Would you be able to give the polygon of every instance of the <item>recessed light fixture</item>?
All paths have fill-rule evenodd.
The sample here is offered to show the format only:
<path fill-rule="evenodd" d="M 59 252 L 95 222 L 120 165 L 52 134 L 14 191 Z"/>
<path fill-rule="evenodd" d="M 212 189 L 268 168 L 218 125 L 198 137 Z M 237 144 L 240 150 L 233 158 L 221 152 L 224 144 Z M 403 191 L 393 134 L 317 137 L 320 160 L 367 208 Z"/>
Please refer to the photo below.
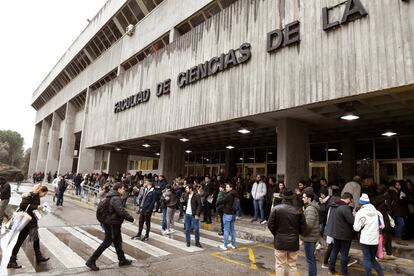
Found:
<path fill-rule="evenodd" d="M 237 131 L 242 134 L 247 134 L 251 132 L 251 131 L 245 128 L 242 128 Z"/>
<path fill-rule="evenodd" d="M 273 154 L 273 152 L 268 152 L 269 155 Z"/>
<path fill-rule="evenodd" d="M 148 144 L 143 144 L 142 146 L 147 148 L 151 146 Z"/>
<path fill-rule="evenodd" d="M 230 149 L 230 150 L 235 148 L 236 147 L 230 145 L 225 148 L 229 149 Z"/>
<path fill-rule="evenodd" d="M 189 154 L 189 153 L 193 152 L 190 150 L 186 150 L 185 152 Z"/>
<path fill-rule="evenodd" d="M 330 152 L 336 152 L 339 150 L 335 148 L 328 148 L 327 151 Z"/>
<path fill-rule="evenodd" d="M 182 139 L 178 139 L 183 142 L 186 142 L 191 141 L 187 138 L 180 138 Z"/>
<path fill-rule="evenodd" d="M 384 136 L 389 137 L 396 135 L 397 133 L 392 131 L 388 131 L 381 134 Z"/>
<path fill-rule="evenodd" d="M 114 150 L 118 151 L 121 151 L 121 148 L 118 147 Z"/>
<path fill-rule="evenodd" d="M 241 160 L 243 160 L 243 158 L 238 158 Z"/>
<path fill-rule="evenodd" d="M 356 120 L 360 118 L 357 113 L 355 109 L 353 108 L 352 103 L 349 103 L 345 108 L 344 113 L 340 118 L 344 120 L 351 121 Z"/>
<path fill-rule="evenodd" d="M 160 153 L 156 153 L 156 156 L 160 156 Z"/>
<path fill-rule="evenodd" d="M 344 154 L 341 152 L 338 154 L 341 156 Z"/>

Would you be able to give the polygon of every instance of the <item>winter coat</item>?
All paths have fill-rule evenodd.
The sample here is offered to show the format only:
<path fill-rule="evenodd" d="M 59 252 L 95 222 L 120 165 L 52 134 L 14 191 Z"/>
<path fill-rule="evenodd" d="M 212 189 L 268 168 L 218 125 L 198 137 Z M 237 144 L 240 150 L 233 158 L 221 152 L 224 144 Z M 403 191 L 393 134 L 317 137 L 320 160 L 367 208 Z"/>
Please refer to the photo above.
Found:
<path fill-rule="evenodd" d="M 275 249 L 279 250 L 288 251 L 299 251 L 299 235 L 304 233 L 307 227 L 305 218 L 303 214 L 297 207 L 287 204 L 281 204 L 274 207 L 270 215 L 268 222 L 268 228 L 272 233 L 274 237 L 274 245 Z"/>
<path fill-rule="evenodd" d="M 358 232 L 361 231 L 360 239 L 360 243 L 366 245 L 378 245 L 379 241 L 379 229 L 384 227 L 384 222 L 382 214 L 378 211 L 376 209 L 372 204 L 366 204 L 361 206 L 361 209 L 356 213 L 355 220 L 353 225 L 353 229 Z"/>
<path fill-rule="evenodd" d="M 301 239 L 305 242 L 316 242 L 318 241 L 320 237 L 319 216 L 319 206 L 316 201 L 313 201 L 309 204 L 305 205 L 304 215 L 305 217 L 307 227 L 304 233 L 302 234 Z"/>
<path fill-rule="evenodd" d="M 110 190 L 112 191 L 109 191 L 106 197 L 110 200 L 109 207 L 109 214 L 105 220 L 105 224 L 114 225 L 118 225 L 122 224 L 124 220 L 126 220 L 132 222 L 134 221 L 134 219 L 126 210 L 123 206 L 121 195 L 117 192 L 119 191 Z"/>
<path fill-rule="evenodd" d="M 175 208 L 177 207 L 177 203 L 178 201 L 174 190 L 172 189 L 167 189 L 163 194 L 163 198 L 167 207 L 170 208 Z"/>
<path fill-rule="evenodd" d="M 341 192 L 341 196 L 346 192 L 352 194 L 354 201 L 348 206 L 355 207 L 359 206 L 358 201 L 361 195 L 361 186 L 358 182 L 352 181 L 347 183 L 346 184 Z"/>
<path fill-rule="evenodd" d="M 27 212 L 32 218 L 32 219 L 26 227 L 32 228 L 33 227 L 37 227 L 38 223 L 37 224 L 37 219 L 33 212 L 35 210 L 40 206 L 40 199 L 39 194 L 36 194 L 32 192 L 28 193 L 30 194 L 23 194 L 22 196 L 22 200 L 19 207 L 20 211 L 26 211 L 26 207 L 27 209 L 28 207 Z"/>
<path fill-rule="evenodd" d="M 258 182 L 260 183 L 256 182 L 254 183 L 251 192 L 252 196 L 254 200 L 257 200 L 264 199 L 267 193 L 267 191 L 266 184 L 262 181 Z"/>
<path fill-rule="evenodd" d="M 238 198 L 238 195 L 236 191 L 234 190 L 230 191 L 232 192 L 227 192 L 222 201 L 223 207 L 223 214 L 230 215 L 234 215 L 235 213 L 235 211 L 233 209 L 233 205 L 235 198 Z"/>
<path fill-rule="evenodd" d="M 331 202 L 331 197 L 329 196 L 327 197 L 326 197 L 322 203 L 319 203 L 319 218 L 320 224 L 326 225 L 327 218 L 329 206 L 330 200 Z"/>
<path fill-rule="evenodd" d="M 141 200 L 140 205 L 141 209 L 141 213 L 152 212 L 154 208 L 155 203 L 157 198 L 157 195 L 155 190 L 154 187 L 152 187 L 148 190 L 149 189 L 145 188 L 144 194 Z"/>
<path fill-rule="evenodd" d="M 202 206 L 200 195 L 196 192 L 194 190 L 191 200 L 191 207 L 192 215 L 195 216 L 201 216 Z M 187 192 L 184 196 L 183 201 L 184 209 L 186 212 L 187 208 L 187 207 L 189 195 Z"/>
<path fill-rule="evenodd" d="M 64 193 L 67 187 L 67 183 L 66 183 L 65 179 L 63 179 L 59 181 L 58 184 L 58 192 L 60 193 Z"/>
<path fill-rule="evenodd" d="M 391 186 L 388 191 L 388 195 L 389 195 L 387 202 L 387 208 L 391 211 L 390 215 L 395 218 L 398 217 L 406 217 L 408 213 L 408 200 L 406 196 L 401 198 L 401 191 L 398 191 L 395 187 Z"/>
<path fill-rule="evenodd" d="M 5 200 L 10 199 L 11 195 L 11 188 L 9 183 L 7 182 L 3 184 L 0 187 L 0 198 L 1 200 Z"/>
<path fill-rule="evenodd" d="M 344 201 L 338 200 L 333 203 L 330 208 L 328 212 L 327 224 L 325 228 L 325 235 L 336 239 L 343 240 L 352 241 L 354 233 L 353 232 L 354 217 L 352 213 L 352 207 L 347 205 Z"/>
<path fill-rule="evenodd" d="M 274 185 L 269 186 L 267 189 L 266 200 L 266 204 L 268 205 L 272 205 L 273 201 L 273 197 L 274 193 L 277 193 L 277 189 L 278 189 L 277 185 L 274 184 Z"/>

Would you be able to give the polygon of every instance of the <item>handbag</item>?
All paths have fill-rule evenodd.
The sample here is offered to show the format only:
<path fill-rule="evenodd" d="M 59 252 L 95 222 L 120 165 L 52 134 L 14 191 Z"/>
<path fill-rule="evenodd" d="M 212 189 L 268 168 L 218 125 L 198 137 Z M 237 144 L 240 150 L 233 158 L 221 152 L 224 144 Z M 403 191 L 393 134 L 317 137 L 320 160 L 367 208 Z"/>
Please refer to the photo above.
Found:
<path fill-rule="evenodd" d="M 27 212 L 27 211 L 30 206 L 30 204 L 29 203 L 25 211 L 20 211 L 20 208 L 16 210 L 13 214 L 12 218 L 6 223 L 6 229 L 8 230 L 21 231 L 32 219 L 32 218 Z"/>

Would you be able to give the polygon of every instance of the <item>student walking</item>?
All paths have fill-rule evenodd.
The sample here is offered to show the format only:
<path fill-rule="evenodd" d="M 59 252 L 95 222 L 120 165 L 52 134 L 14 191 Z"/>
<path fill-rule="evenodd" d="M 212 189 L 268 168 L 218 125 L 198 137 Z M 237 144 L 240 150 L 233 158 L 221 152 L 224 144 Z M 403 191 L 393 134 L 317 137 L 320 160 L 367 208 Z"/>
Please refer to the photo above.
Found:
<path fill-rule="evenodd" d="M 156 192 L 151 181 L 147 180 L 145 182 L 145 188 L 143 197 L 141 200 L 140 205 L 139 228 L 137 235 L 136 235 L 130 238 L 132 239 L 145 241 L 149 239 L 149 235 L 151 226 L 151 219 L 154 207 L 157 198 Z M 141 236 L 143 229 L 144 221 L 146 225 L 146 232 L 145 236 L 141 238 Z"/>

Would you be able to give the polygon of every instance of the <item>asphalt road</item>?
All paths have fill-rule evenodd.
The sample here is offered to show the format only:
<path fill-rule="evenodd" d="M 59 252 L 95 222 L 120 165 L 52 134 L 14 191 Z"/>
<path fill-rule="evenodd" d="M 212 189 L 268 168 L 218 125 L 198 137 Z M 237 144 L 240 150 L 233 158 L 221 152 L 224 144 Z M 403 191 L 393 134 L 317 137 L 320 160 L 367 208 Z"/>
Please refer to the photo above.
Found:
<path fill-rule="evenodd" d="M 61 209 L 53 208 L 53 212 L 40 220 L 39 227 L 41 249 L 45 256 L 51 257 L 50 261 L 41 265 L 35 265 L 32 244 L 26 241 L 18 256 L 18 262 L 23 265 L 23 269 L 8 269 L 9 275 L 148 275 L 210 275 L 274 275 L 274 251 L 271 244 L 260 244 L 242 240 L 238 240 L 238 249 L 223 251 L 217 247 L 223 240 L 214 232 L 202 230 L 200 239 L 203 249 L 199 249 L 193 245 L 188 249 L 185 245 L 184 233 L 182 224 L 178 223 L 174 226 L 176 233 L 168 237 L 160 236 L 160 226 L 158 221 L 152 224 L 150 239 L 146 242 L 134 241 L 129 238 L 137 232 L 137 226 L 130 223 L 124 223 L 122 230 L 124 243 L 124 250 L 128 257 L 134 260 L 132 266 L 119 268 L 114 249 L 107 250 L 105 254 L 98 260 L 97 265 L 102 269 L 98 272 L 92 272 L 84 265 L 85 261 L 99 244 L 104 235 L 95 217 L 95 211 L 93 207 L 79 201 L 65 200 Z M 298 261 L 299 275 L 308 275 L 302 251 Z M 350 275 L 364 275 L 361 265 L 351 266 Z M 16 205 L 20 202 L 21 194 L 13 192 L 11 202 Z M 327 275 L 327 269 L 321 269 L 321 263 L 318 262 L 318 275 Z M 27 184 L 21 187 L 21 191 L 26 192 L 31 190 L 31 185 Z M 52 196 L 48 195 L 41 201 L 47 201 L 53 205 Z"/>

